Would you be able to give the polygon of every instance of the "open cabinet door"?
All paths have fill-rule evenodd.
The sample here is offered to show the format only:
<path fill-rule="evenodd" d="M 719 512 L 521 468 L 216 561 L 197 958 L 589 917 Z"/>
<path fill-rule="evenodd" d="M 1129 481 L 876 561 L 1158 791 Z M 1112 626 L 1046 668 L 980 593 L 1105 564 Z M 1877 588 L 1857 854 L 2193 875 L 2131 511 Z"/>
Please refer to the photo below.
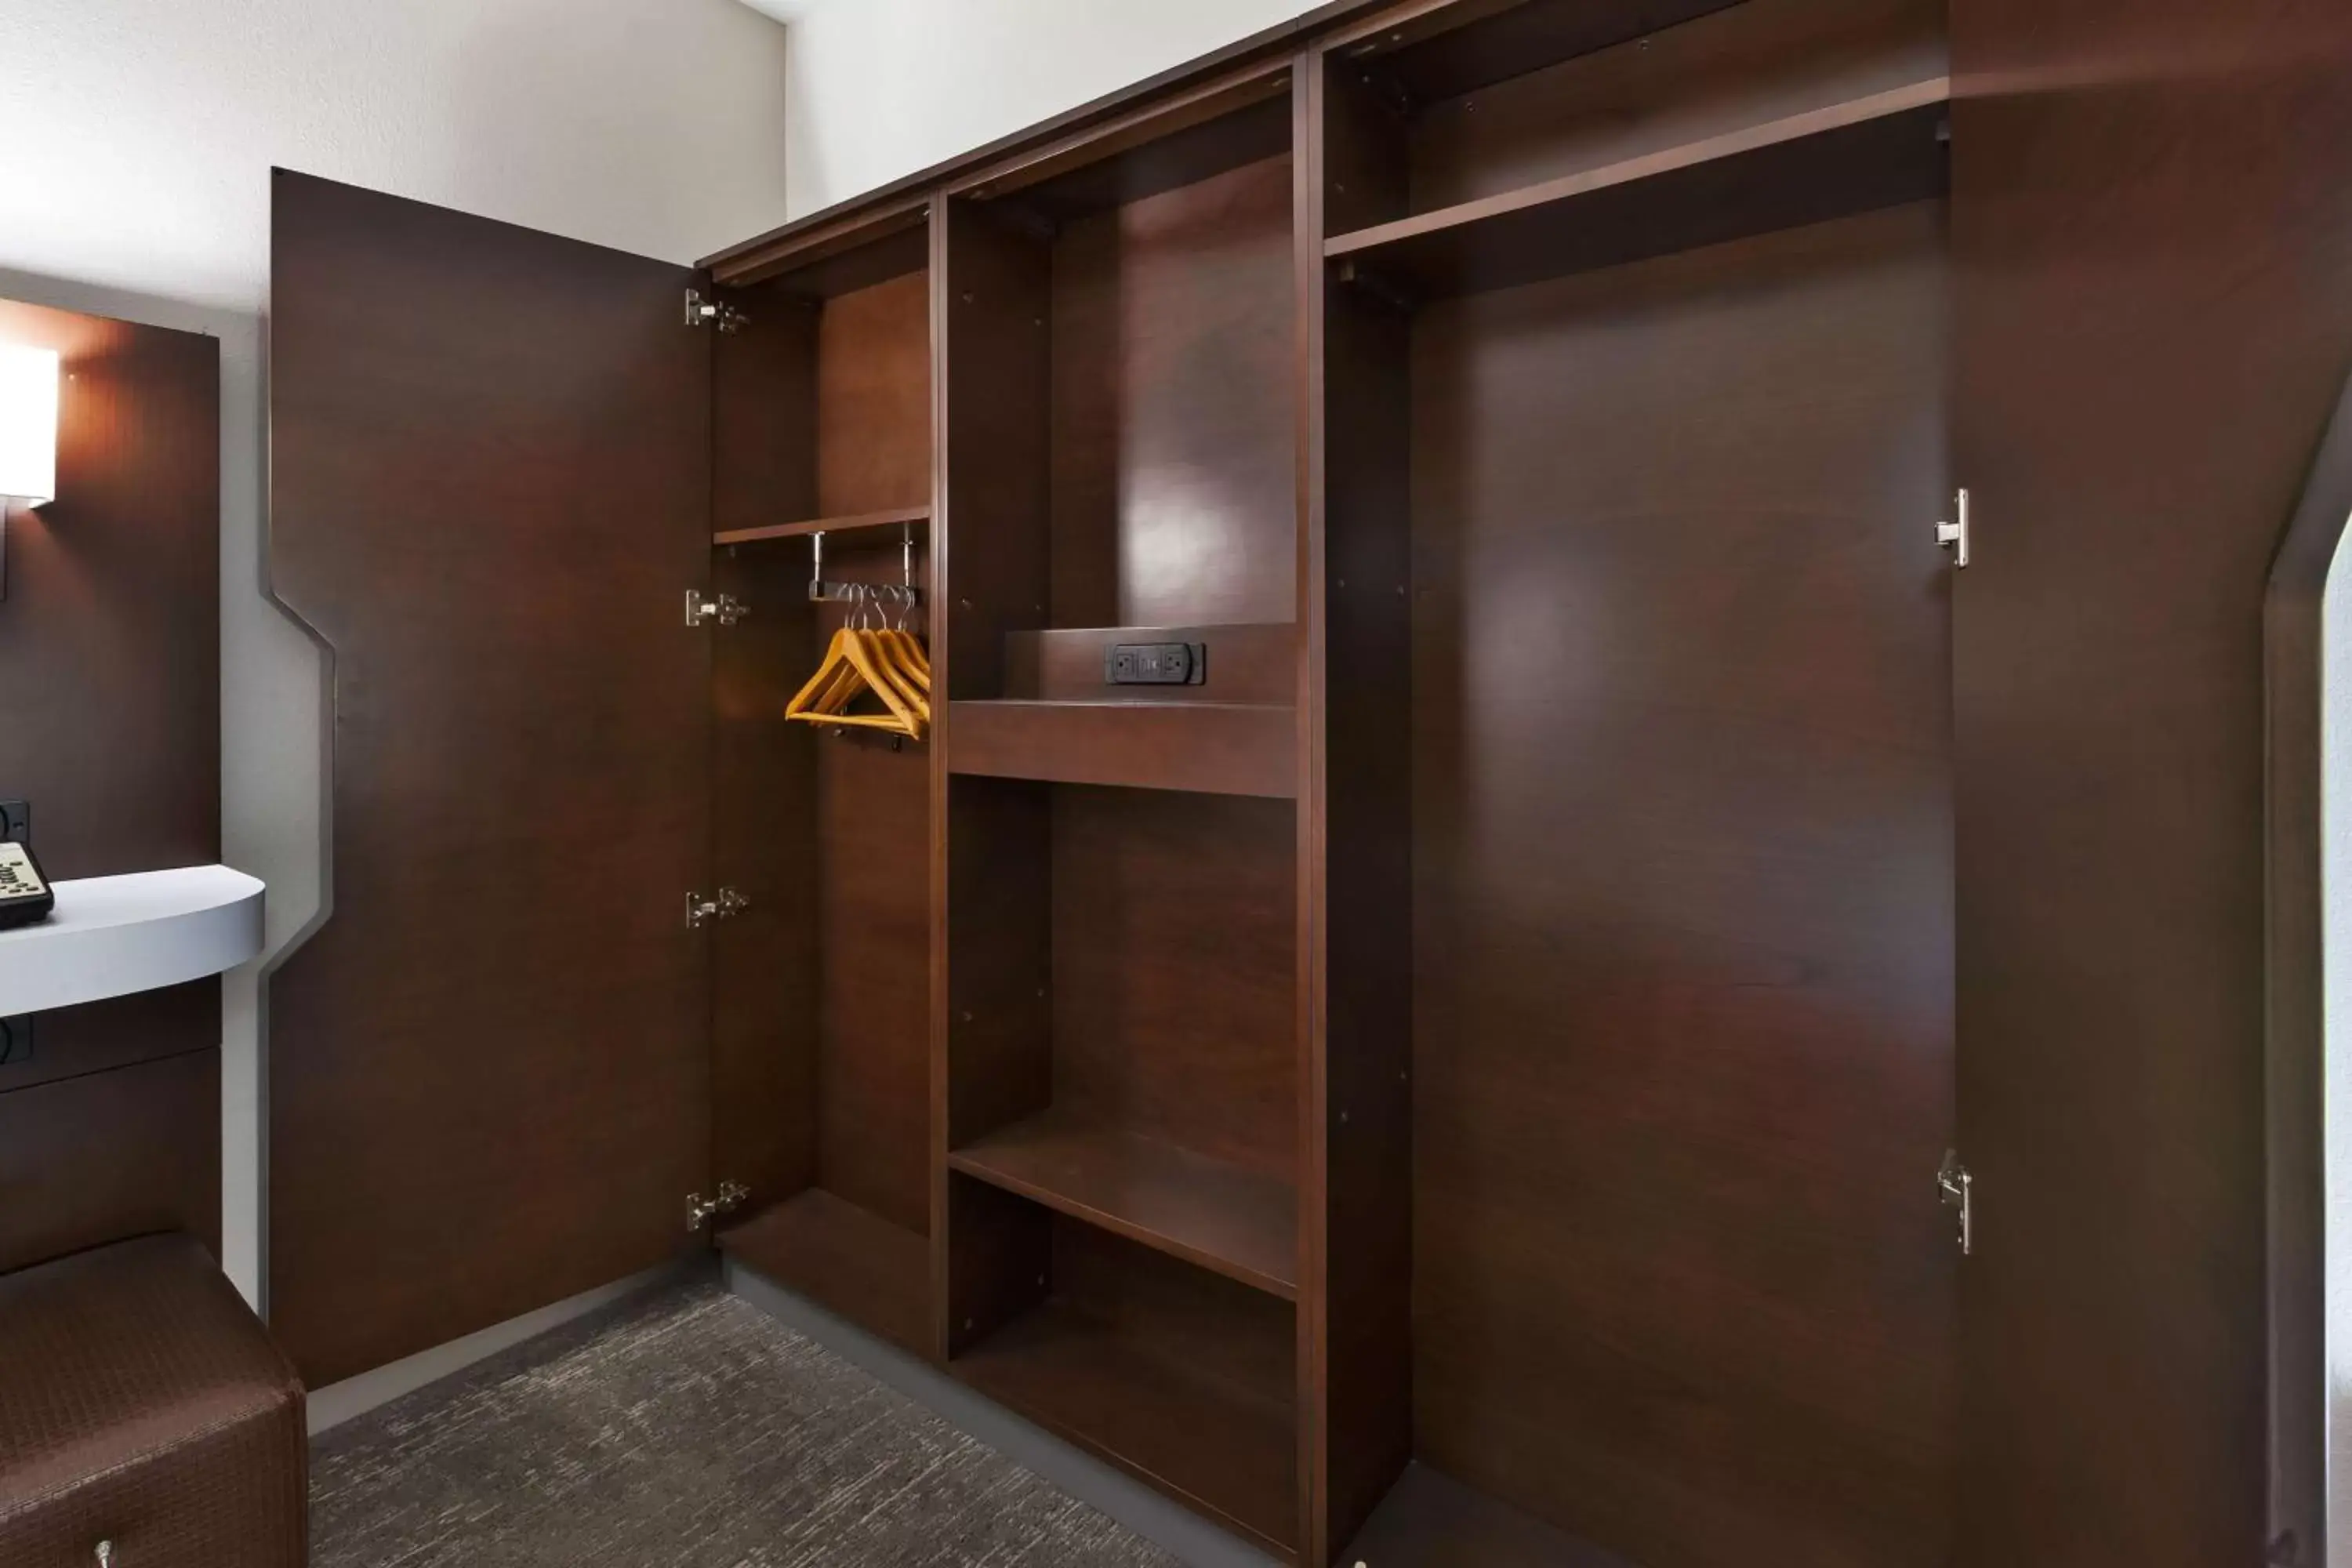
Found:
<path fill-rule="evenodd" d="M 271 979 L 268 1001 L 268 1306 L 273 1327 L 312 1386 L 349 1376 L 660 1263 L 688 1243 L 685 1202 L 709 1177 L 707 936 L 688 927 L 688 891 L 709 892 L 709 636 L 685 624 L 684 595 L 709 573 L 710 333 L 685 325 L 687 269 L 281 171 L 274 178 L 270 395 L 272 571 L 277 590 L 331 651 L 331 855 L 327 918 Z"/>
<path fill-rule="evenodd" d="M 2284 1509 L 2267 1519 L 2264 1389 L 2263 605 L 2270 567 L 2352 351 L 2352 16 L 2340 0 L 2216 5 L 2209 0 L 1953 0 L 1958 472 L 1973 499 L 1972 562 L 1955 586 L 1959 1152 L 1973 1175 L 1975 1252 L 1962 1266 L 1962 1563 L 1975 1568 L 2320 1564 L 2324 1547 Z"/>

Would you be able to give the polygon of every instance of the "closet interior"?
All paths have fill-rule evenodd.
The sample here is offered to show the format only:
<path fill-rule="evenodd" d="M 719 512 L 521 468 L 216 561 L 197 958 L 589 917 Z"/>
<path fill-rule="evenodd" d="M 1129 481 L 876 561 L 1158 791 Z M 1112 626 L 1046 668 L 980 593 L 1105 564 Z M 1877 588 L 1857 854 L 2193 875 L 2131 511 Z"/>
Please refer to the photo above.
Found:
<path fill-rule="evenodd" d="M 1570 1562 L 1570 1532 L 1654 1568 L 1768 1559 L 1831 1568 L 1943 1563 L 1950 1536 L 1954 1247 L 1933 1183 L 1952 1130 L 1950 571 L 1932 527 L 1948 500 L 1944 7 L 1919 0 L 1457 0 L 1341 17 L 1006 150 L 732 249 L 683 279 L 710 353 L 710 564 L 677 635 L 709 637 L 710 856 L 677 872 L 708 967 L 709 1182 L 691 1202 L 727 1257 L 902 1347 L 1287 1562 L 1381 1561 Z M 921 735 L 785 718 L 837 630 L 864 619 L 926 640 L 933 721 Z M 1414 1458 L 1459 1482 L 1438 1516 L 1402 1475 Z"/>
<path fill-rule="evenodd" d="M 785 710 L 845 624 L 881 618 L 921 631 L 930 616 L 932 496 L 931 296 L 928 230 L 919 207 L 839 248 L 714 299 L 712 594 L 722 623 L 712 643 L 714 875 L 739 908 L 711 923 L 712 1133 L 719 1243 L 726 1254 L 911 1351 L 931 1344 L 930 870 L 934 785 L 927 745 L 875 730 L 788 721 Z"/>

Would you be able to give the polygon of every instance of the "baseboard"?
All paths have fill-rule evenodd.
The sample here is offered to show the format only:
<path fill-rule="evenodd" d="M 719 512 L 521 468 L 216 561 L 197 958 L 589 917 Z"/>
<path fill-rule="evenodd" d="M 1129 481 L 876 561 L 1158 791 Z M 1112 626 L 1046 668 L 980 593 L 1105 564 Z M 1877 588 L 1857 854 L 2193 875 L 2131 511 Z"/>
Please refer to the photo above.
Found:
<path fill-rule="evenodd" d="M 730 1259 L 722 1273 L 732 1293 L 878 1379 L 886 1384 L 1195 1568 L 1275 1568 L 1274 1560 L 1152 1489 L 986 1399 L 925 1362 Z"/>
<path fill-rule="evenodd" d="M 680 1275 L 683 1266 L 670 1263 L 593 1289 L 387 1365 L 307 1394 L 309 1432 L 314 1436 L 524 1342 L 637 1292 L 670 1282 Z"/>

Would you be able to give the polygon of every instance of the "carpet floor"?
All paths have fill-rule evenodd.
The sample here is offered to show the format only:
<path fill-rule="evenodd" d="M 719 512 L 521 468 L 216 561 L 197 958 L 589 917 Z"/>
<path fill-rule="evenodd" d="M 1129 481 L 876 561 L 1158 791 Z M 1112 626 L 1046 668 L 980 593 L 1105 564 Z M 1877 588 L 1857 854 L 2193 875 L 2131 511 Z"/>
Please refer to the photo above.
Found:
<path fill-rule="evenodd" d="M 709 1281 L 663 1289 L 583 1320 L 321 1434 L 313 1446 L 311 1502 L 314 1568 L 1176 1568 L 1176 1559 L 747 1303 Z"/>

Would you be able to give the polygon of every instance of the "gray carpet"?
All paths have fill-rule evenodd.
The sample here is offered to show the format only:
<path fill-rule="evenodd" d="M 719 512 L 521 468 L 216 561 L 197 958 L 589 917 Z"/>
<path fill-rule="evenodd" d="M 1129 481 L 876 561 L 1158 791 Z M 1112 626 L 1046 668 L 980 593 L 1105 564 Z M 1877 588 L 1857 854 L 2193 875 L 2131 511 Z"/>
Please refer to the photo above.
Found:
<path fill-rule="evenodd" d="M 657 1291 L 558 1331 L 320 1435 L 313 1448 L 313 1568 L 1175 1568 L 1177 1560 L 709 1281 Z"/>

